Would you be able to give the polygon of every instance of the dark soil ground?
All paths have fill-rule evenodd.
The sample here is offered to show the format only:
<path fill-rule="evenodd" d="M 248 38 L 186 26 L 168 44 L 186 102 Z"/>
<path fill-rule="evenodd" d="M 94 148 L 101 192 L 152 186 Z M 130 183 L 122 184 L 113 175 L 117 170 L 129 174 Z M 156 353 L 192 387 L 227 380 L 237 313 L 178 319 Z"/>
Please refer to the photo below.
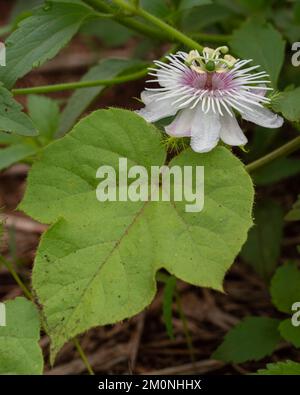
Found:
<path fill-rule="evenodd" d="M 174 318 L 175 340 L 169 340 L 162 319 L 162 294 L 160 289 L 154 301 L 146 311 L 131 319 L 116 325 L 93 329 L 80 338 L 81 343 L 96 373 L 110 374 L 115 373 L 187 374 L 194 373 L 243 374 L 253 372 L 265 366 L 268 362 L 289 359 L 300 362 L 300 352 L 283 342 L 272 357 L 256 362 L 239 365 L 225 365 L 221 362 L 209 359 L 212 353 L 221 342 L 225 333 L 241 319 L 249 315 L 277 317 L 278 313 L 271 305 L 267 287 L 252 270 L 242 262 L 237 261 L 227 275 L 225 282 L 226 293 L 222 294 L 206 289 L 201 289 L 181 283 L 179 284 L 184 312 L 187 318 L 193 344 L 192 353 L 187 344 L 183 326 L 174 305 Z M 0 207 L 4 209 L 5 227 L 6 231 L 0 252 L 14 264 L 23 280 L 29 285 L 32 266 L 39 240 L 45 226 L 37 223 L 16 210 L 26 187 L 27 165 L 18 164 L 0 174 Z M 79 37 L 55 59 L 18 82 L 18 86 L 26 87 L 78 80 L 92 62 L 95 56 L 84 38 Z M 116 106 L 133 109 L 139 105 L 135 99 L 143 88 L 144 80 L 111 88 L 95 102 L 89 110 L 111 106 Z M 65 346 L 58 356 L 54 368 L 50 369 L 48 361 L 49 349 L 49 338 L 43 334 L 41 341 L 46 360 L 45 374 L 85 374 L 86 370 L 72 343 Z M 290 181 L 258 192 L 258 197 L 271 195 L 277 197 L 284 207 L 290 207 L 296 196 L 299 180 L 295 178 Z M 0 269 L 0 300 L 3 301 L 23 294 L 3 265 Z M 294 225 L 286 230 L 281 261 L 291 257 L 297 258 L 295 245 L 300 244 L 298 226 Z M 124 47 L 112 50 L 103 48 L 96 39 L 94 43 L 99 49 L 96 57 L 101 58 L 112 56 L 129 56 L 135 44 L 134 40 Z M 0 1 L 0 24 L 4 23 L 9 15 L 10 1 Z M 64 101 L 70 93 L 59 93 L 51 96 Z M 26 97 L 19 97 L 22 104 L 26 105 Z"/>

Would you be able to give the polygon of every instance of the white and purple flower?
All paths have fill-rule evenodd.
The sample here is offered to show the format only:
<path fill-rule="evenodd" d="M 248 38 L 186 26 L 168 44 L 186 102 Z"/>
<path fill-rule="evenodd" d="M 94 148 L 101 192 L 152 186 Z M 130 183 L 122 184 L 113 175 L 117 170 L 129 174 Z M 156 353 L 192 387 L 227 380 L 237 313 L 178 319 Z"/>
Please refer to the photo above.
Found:
<path fill-rule="evenodd" d="M 204 48 L 201 54 L 197 51 L 191 51 L 189 54 L 182 52 L 167 56 L 168 64 L 159 61 L 155 61 L 157 68 L 151 68 L 149 75 L 156 77 L 146 82 L 156 82 L 161 86 L 157 88 L 147 88 L 142 92 L 141 98 L 146 107 L 136 112 L 150 122 L 154 122 L 167 117 L 177 115 L 172 123 L 165 127 L 166 134 L 176 137 L 191 136 L 191 146 L 194 151 L 202 153 L 211 151 L 218 143 L 219 139 L 230 146 L 242 146 L 247 143 L 247 139 L 239 126 L 235 116 L 236 111 L 240 113 L 243 119 L 268 128 L 277 128 L 283 125 L 283 119 L 263 106 L 271 101 L 265 95 L 267 91 L 273 89 L 264 85 L 270 82 L 265 71 L 253 73 L 259 66 L 249 66 L 250 60 L 238 60 L 229 55 L 227 47 L 221 47 L 214 50 L 210 48 Z"/>

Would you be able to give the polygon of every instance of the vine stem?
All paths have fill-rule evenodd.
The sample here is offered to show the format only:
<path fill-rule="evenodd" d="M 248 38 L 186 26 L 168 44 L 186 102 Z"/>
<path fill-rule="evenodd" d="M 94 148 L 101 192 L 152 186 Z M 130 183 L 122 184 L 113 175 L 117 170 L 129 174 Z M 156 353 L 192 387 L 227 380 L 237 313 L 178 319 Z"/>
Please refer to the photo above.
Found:
<path fill-rule="evenodd" d="M 10 262 L 0 255 L 0 262 L 7 268 L 9 272 L 21 289 L 26 297 L 33 302 L 34 302 L 34 298 L 31 292 L 24 283 L 14 268 L 11 262 Z M 72 340 L 86 368 L 90 375 L 94 375 L 95 374 L 77 338 L 76 337 Z"/>
<path fill-rule="evenodd" d="M 186 339 L 188 349 L 190 353 L 191 359 L 194 363 L 195 359 L 195 352 L 191 335 L 188 327 L 188 323 L 185 315 L 183 310 L 180 295 L 179 293 L 176 289 L 175 293 L 176 303 L 178 312 L 183 325 L 183 329 Z"/>
<path fill-rule="evenodd" d="M 82 88 L 86 88 L 98 86 L 111 86 L 120 84 L 139 79 L 145 77 L 148 73 L 148 67 L 141 70 L 127 75 L 126 75 L 107 80 L 103 80 L 83 81 L 67 83 L 49 85 L 34 87 L 14 89 L 11 91 L 13 95 L 21 95 L 34 94 L 51 93 L 66 90 L 73 90 Z"/>
<path fill-rule="evenodd" d="M 294 152 L 300 148 L 300 136 L 299 136 L 287 143 L 276 149 L 270 153 L 251 163 L 245 166 L 246 170 L 250 173 L 254 172 L 255 171 L 278 158 L 286 156 Z"/>
<path fill-rule="evenodd" d="M 204 47 L 194 40 L 178 30 L 172 26 L 168 24 L 154 15 L 149 13 L 141 7 L 128 3 L 124 0 L 112 0 L 114 3 L 124 10 L 134 15 L 139 16 L 143 18 L 159 28 L 163 32 L 167 33 L 167 35 L 177 40 L 191 49 L 195 49 L 201 52 Z"/>
<path fill-rule="evenodd" d="M 75 337 L 73 340 L 73 342 L 78 352 L 90 375 L 95 375 L 95 374 L 84 352 L 77 338 Z"/>
<path fill-rule="evenodd" d="M 14 268 L 11 262 L 10 262 L 0 255 L 0 262 L 6 267 L 13 278 L 19 286 L 26 297 L 32 301 L 34 300 L 33 296 L 30 291 L 26 286 Z"/>

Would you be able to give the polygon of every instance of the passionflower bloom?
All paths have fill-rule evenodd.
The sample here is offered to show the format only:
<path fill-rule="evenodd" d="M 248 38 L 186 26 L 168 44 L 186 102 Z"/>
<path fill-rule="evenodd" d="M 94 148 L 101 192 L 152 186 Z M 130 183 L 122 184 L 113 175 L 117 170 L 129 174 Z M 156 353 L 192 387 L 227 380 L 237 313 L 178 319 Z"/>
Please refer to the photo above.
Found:
<path fill-rule="evenodd" d="M 268 75 L 264 71 L 254 72 L 259 66 L 249 66 L 251 60 L 239 60 L 228 54 L 228 48 L 224 46 L 216 49 L 204 48 L 201 54 L 196 49 L 189 53 L 181 52 L 167 56 L 169 63 L 158 61 L 154 62 L 157 68 L 150 68 L 150 75 L 156 77 L 146 82 L 157 82 L 161 87 L 149 88 L 142 92 L 141 98 L 146 107 L 136 112 L 150 122 L 155 122 L 164 118 L 176 115 L 175 119 L 164 129 L 168 135 L 176 137 L 191 136 L 191 146 L 194 151 L 203 153 L 212 150 L 218 143 L 219 139 L 230 146 L 242 146 L 246 144 L 247 140 L 236 119 L 236 112 L 240 113 L 242 118 L 267 128 L 279 128 L 283 123 L 283 119 L 265 107 L 271 100 L 265 96 L 267 91 L 273 89 L 266 86 L 269 82 Z"/>

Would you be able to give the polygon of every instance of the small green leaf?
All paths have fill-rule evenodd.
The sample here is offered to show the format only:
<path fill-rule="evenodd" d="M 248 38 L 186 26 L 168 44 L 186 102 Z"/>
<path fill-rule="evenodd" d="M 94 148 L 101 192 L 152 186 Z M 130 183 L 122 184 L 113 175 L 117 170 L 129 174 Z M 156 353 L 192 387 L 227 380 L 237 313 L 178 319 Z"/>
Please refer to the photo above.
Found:
<path fill-rule="evenodd" d="M 279 311 L 286 313 L 291 314 L 292 310 L 292 305 L 296 302 L 300 301 L 300 271 L 295 264 L 290 263 L 285 265 L 278 268 L 275 274 L 272 279 L 271 284 L 270 290 L 272 298 L 273 303 Z"/>
<path fill-rule="evenodd" d="M 260 375 L 300 375 L 300 363 L 299 363 L 292 361 L 287 360 L 287 361 L 268 364 L 266 369 L 261 369 L 256 372 Z"/>
<path fill-rule="evenodd" d="M 102 86 L 97 86 L 97 87 L 78 89 L 70 98 L 61 115 L 60 124 L 57 134 L 60 137 L 69 131 L 74 125 L 80 116 L 100 93 L 106 88 Z M 140 63 L 141 62 L 135 60 L 115 59 L 105 59 L 98 64 L 92 67 L 83 77 L 81 81 L 88 81 L 100 79 L 110 79 L 115 77 L 121 73 Z"/>
<path fill-rule="evenodd" d="M 7 63 L 6 67 L 0 67 L 0 79 L 7 88 L 11 88 L 18 79 L 26 74 L 33 68 L 38 67 L 48 60 L 54 57 L 70 40 L 78 30 L 85 19 L 92 14 L 91 9 L 83 4 L 66 2 L 62 0 L 61 2 L 52 1 L 48 1 L 46 6 L 43 6 L 34 11 L 32 15 L 21 21 L 16 31 L 12 33 L 6 41 L 7 51 Z"/>
<path fill-rule="evenodd" d="M 255 19 L 251 19 L 242 24 L 240 28 L 234 32 L 229 44 L 236 55 L 243 59 L 253 59 L 253 64 L 260 65 L 262 69 L 268 73 L 274 87 L 276 87 L 278 79 L 284 60 L 285 43 L 280 33 L 271 25 L 259 20 Z"/>
<path fill-rule="evenodd" d="M 13 164 L 23 160 L 33 155 L 38 152 L 38 148 L 28 144 L 23 143 L 19 143 L 5 148 L 0 148 L 0 170 L 2 170 L 12 165 Z"/>
<path fill-rule="evenodd" d="M 300 86 L 298 88 L 284 92 L 282 92 L 278 95 L 272 100 L 272 107 L 276 112 L 280 112 L 288 120 L 293 122 L 300 121 Z"/>
<path fill-rule="evenodd" d="M 294 204 L 292 210 L 286 215 L 285 219 L 288 221 L 299 221 L 300 219 L 300 196 L 299 194 L 298 199 Z"/>
<path fill-rule="evenodd" d="M 241 255 L 244 260 L 253 267 L 260 276 L 266 280 L 268 280 L 273 273 L 279 263 L 281 239 L 282 239 L 283 225 L 283 210 L 278 204 L 270 200 L 266 200 L 256 205 L 254 209 L 254 227 L 250 230 L 247 241 L 242 250 Z"/>
<path fill-rule="evenodd" d="M 212 0 L 181 0 L 179 7 L 179 10 L 186 10 L 190 9 L 194 7 L 201 6 L 209 4 L 213 3 L 212 2 Z"/>
<path fill-rule="evenodd" d="M 166 328 L 168 336 L 172 339 L 174 339 L 174 333 L 172 319 L 172 309 L 174 294 L 176 290 L 176 285 L 177 281 L 175 277 L 174 276 L 170 276 L 167 280 L 165 284 L 163 298 L 163 318 Z"/>
<path fill-rule="evenodd" d="M 279 320 L 263 317 L 248 317 L 242 321 L 226 334 L 223 342 L 213 354 L 212 358 L 228 362 L 241 363 L 253 360 L 259 360 L 268 355 L 271 355 L 279 342 L 281 338 L 278 330 Z"/>
<path fill-rule="evenodd" d="M 254 184 L 257 186 L 261 186 L 273 184 L 291 177 L 295 176 L 300 173 L 300 160 L 297 158 L 293 158 L 283 157 L 285 158 L 280 158 L 264 166 L 256 171 L 253 175 Z M 300 212 L 299 214 L 299 220 L 300 218 Z"/>
<path fill-rule="evenodd" d="M 43 357 L 41 349 L 38 343 L 40 336 L 40 325 L 39 316 L 36 308 L 33 303 L 22 297 L 19 297 L 13 300 L 10 300 L 4 303 L 6 315 L 6 326 L 0 326 L 0 374 L 20 374 L 25 375 L 42 374 L 43 368 Z"/>
<path fill-rule="evenodd" d="M 97 111 L 80 121 L 68 135 L 46 147 L 42 153 L 42 159 L 34 164 L 28 179 L 28 189 L 20 207 L 37 220 L 52 225 L 43 237 L 37 253 L 33 273 L 33 286 L 44 309 L 48 332 L 52 340 L 52 357 L 67 340 L 94 326 L 114 323 L 137 314 L 151 303 L 156 291 L 155 273 L 161 268 L 189 283 L 221 290 L 224 276 L 245 241 L 247 232 L 252 223 L 251 214 L 253 199 L 253 189 L 251 180 L 242 163 L 226 148 L 220 146 L 208 154 L 200 155 L 188 149 L 170 162 L 168 166 L 205 166 L 205 202 L 203 211 L 196 213 L 185 212 L 186 201 L 113 201 L 99 202 L 96 198 L 96 189 L 99 182 L 95 175 L 100 165 L 111 165 L 118 175 L 119 158 L 128 158 L 128 166 L 143 165 L 149 172 L 151 166 L 162 166 L 165 162 L 166 154 L 159 131 L 133 112 L 119 109 Z"/>
<path fill-rule="evenodd" d="M 35 136 L 38 134 L 31 120 L 26 114 L 22 112 L 22 106 L 17 102 L 13 98 L 13 97 L 9 91 L 3 87 L 0 86 L 0 126 L 2 131 L 17 133 L 15 134 L 26 136 Z"/>
<path fill-rule="evenodd" d="M 291 318 L 290 318 L 281 322 L 279 326 L 279 330 L 282 337 L 287 341 L 293 344 L 294 347 L 300 348 L 300 326 L 296 326 L 292 325 Z"/>
<path fill-rule="evenodd" d="M 43 139 L 45 143 L 52 140 L 54 134 L 57 130 L 59 123 L 59 107 L 56 101 L 45 96 L 37 95 L 30 95 L 28 98 L 28 108 L 29 114 L 33 122 L 38 130 L 40 134 L 39 139 Z"/>

